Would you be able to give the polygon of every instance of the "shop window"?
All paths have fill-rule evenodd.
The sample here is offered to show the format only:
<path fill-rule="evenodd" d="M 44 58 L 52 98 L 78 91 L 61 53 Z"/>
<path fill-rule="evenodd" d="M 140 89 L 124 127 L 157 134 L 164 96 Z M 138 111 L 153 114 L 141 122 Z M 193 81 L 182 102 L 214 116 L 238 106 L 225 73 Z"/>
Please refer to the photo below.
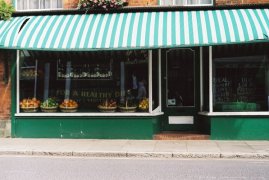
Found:
<path fill-rule="evenodd" d="M 18 107 L 19 112 L 45 113 L 49 112 L 51 113 L 72 112 L 89 113 L 104 112 L 108 113 L 115 112 L 119 112 L 140 113 L 149 112 L 149 94 L 153 93 L 157 104 L 158 98 L 156 94 L 158 94 L 158 89 L 150 88 L 154 91 L 149 93 L 149 85 L 152 85 L 151 79 L 149 82 L 149 65 L 149 51 L 136 50 L 134 51 L 109 51 L 87 52 L 55 52 L 33 51 L 21 51 L 19 65 L 19 100 L 20 104 Z"/>
<path fill-rule="evenodd" d="M 235 57 L 215 58 L 213 61 L 213 111 L 229 112 L 236 111 L 236 112 L 259 111 L 268 111 L 269 105 L 268 77 L 268 60 L 267 56 L 239 56 Z"/>
<path fill-rule="evenodd" d="M 212 6 L 213 4 L 213 0 L 161 0 L 160 3 L 160 5 L 167 6 L 173 5 L 182 6 L 207 6 L 205 5 L 209 6 Z"/>
<path fill-rule="evenodd" d="M 17 0 L 16 3 L 16 9 L 19 10 L 29 10 L 46 9 L 58 9 L 63 7 L 63 0 Z"/>

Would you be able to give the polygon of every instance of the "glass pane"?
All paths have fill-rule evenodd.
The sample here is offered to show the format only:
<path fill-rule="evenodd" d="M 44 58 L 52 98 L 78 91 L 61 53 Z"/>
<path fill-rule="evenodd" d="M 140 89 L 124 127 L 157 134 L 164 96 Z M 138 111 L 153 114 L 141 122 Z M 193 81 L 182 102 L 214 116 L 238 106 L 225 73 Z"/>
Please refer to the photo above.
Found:
<path fill-rule="evenodd" d="M 29 55 L 23 54 L 20 60 L 20 103 L 21 111 L 24 112 L 31 107 L 37 106 L 36 111 L 41 112 L 100 112 L 112 112 L 116 111 L 123 112 L 143 112 L 148 111 L 148 51 L 113 51 L 87 52 L 75 52 L 71 53 L 61 52 L 49 52 L 29 51 Z M 37 103 L 37 99 L 41 102 L 41 105 Z"/>
<path fill-rule="evenodd" d="M 205 4 L 212 5 L 213 4 L 213 0 L 200 0 L 200 4 Z"/>
<path fill-rule="evenodd" d="M 44 9 L 50 9 L 50 8 L 53 8 L 51 7 L 52 5 L 50 4 L 51 2 L 50 0 L 44 0 L 44 4 L 45 4 L 45 6 L 43 6 Z M 53 2 L 53 1 L 52 2 Z"/>
<path fill-rule="evenodd" d="M 186 0 L 175 0 L 175 5 L 178 5 L 180 6 L 183 5 L 181 6 L 185 5 Z"/>
<path fill-rule="evenodd" d="M 161 0 L 161 5 L 166 6 L 173 5 L 173 0 Z"/>
<path fill-rule="evenodd" d="M 39 0 L 33 0 L 29 1 L 31 0 L 27 1 L 29 2 L 29 9 L 39 9 Z"/>
<path fill-rule="evenodd" d="M 63 1 L 62 0 L 58 0 L 57 3 L 57 8 L 63 8 Z"/>
<path fill-rule="evenodd" d="M 52 3 L 51 8 L 54 9 L 58 8 L 62 8 L 62 0 L 53 0 Z"/>
<path fill-rule="evenodd" d="M 189 5 L 194 4 L 199 4 L 199 0 L 187 0 L 187 4 Z"/>
<path fill-rule="evenodd" d="M 249 56 L 245 57 L 222 58 L 214 59 L 214 77 L 213 79 L 214 111 L 267 111 L 268 109 L 269 98 L 268 89 L 268 59 L 264 56 Z"/>
<path fill-rule="evenodd" d="M 180 49 L 178 50 L 172 50 L 167 53 L 167 105 L 168 107 L 179 106 L 194 106 L 194 65 L 195 53 L 193 50 L 189 49 Z"/>
<path fill-rule="evenodd" d="M 23 10 L 24 8 L 24 2 L 26 1 L 22 0 L 17 0 L 17 5 L 16 3 L 17 7 L 17 10 Z"/>

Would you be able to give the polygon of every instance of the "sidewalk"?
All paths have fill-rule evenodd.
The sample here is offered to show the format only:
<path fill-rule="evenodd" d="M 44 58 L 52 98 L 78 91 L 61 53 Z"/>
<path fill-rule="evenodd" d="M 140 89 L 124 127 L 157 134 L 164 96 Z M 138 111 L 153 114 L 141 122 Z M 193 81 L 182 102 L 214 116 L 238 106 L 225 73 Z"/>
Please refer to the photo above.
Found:
<path fill-rule="evenodd" d="M 263 158 L 269 159 L 269 141 L 223 141 L 201 140 L 176 140 L 172 141 L 148 140 L 106 140 L 84 139 L 24 139 L 18 138 L 14 139 L 10 138 L 0 138 L 0 155 L 13 155 L 48 156 L 66 156 L 89 157 L 108 157 L 131 158 L 256 158 L 254 159 Z"/>

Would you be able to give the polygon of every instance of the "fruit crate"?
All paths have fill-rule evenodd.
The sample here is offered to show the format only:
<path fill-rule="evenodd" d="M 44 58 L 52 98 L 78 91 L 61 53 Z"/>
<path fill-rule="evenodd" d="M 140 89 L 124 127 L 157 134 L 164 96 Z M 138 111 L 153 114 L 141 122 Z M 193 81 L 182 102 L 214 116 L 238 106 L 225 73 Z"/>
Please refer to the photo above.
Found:
<path fill-rule="evenodd" d="M 98 108 L 100 112 L 107 112 L 107 113 L 111 112 L 115 112 L 117 108 L 118 107 L 110 107 L 100 106 L 99 104 Z"/>
<path fill-rule="evenodd" d="M 42 112 L 51 113 L 57 112 L 57 107 L 41 107 L 41 110 Z"/>
<path fill-rule="evenodd" d="M 137 108 L 136 106 L 134 107 L 122 107 L 120 106 L 119 108 L 120 112 L 124 112 L 129 113 L 136 112 Z"/>
<path fill-rule="evenodd" d="M 77 112 L 78 108 L 76 107 L 60 107 L 61 112 L 70 113 Z"/>
<path fill-rule="evenodd" d="M 33 113 L 38 111 L 38 107 L 24 107 L 22 108 L 21 106 L 21 110 L 26 113 Z"/>

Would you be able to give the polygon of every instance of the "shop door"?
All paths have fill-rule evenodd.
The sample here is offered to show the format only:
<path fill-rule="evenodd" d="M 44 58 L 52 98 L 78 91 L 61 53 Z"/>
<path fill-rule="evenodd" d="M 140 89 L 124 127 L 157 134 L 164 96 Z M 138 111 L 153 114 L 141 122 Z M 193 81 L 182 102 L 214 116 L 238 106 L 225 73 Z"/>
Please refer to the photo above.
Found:
<path fill-rule="evenodd" d="M 199 85 L 198 83 L 199 75 L 197 78 L 199 63 L 199 59 L 197 59 L 199 50 L 198 48 L 187 48 L 185 49 L 172 49 L 163 51 L 162 56 L 162 67 L 166 67 L 162 69 L 163 75 L 163 82 L 162 84 L 163 88 L 162 95 L 163 100 L 162 107 L 164 114 L 162 121 L 162 131 L 195 131 L 195 121 L 197 114 L 198 101 L 199 99 L 197 95 Z"/>

